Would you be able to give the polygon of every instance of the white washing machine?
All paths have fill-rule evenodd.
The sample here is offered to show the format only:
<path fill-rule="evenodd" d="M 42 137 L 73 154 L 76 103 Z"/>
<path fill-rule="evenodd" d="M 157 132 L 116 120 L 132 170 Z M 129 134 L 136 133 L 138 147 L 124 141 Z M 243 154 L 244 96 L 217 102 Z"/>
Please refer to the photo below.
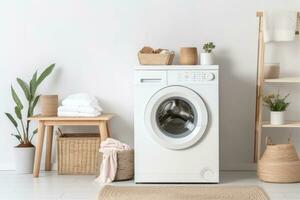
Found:
<path fill-rule="evenodd" d="M 219 96 L 218 65 L 213 65 L 203 66 L 197 65 L 191 66 L 177 65 L 179 66 L 140 66 L 135 68 L 135 108 L 134 113 L 135 155 L 135 183 L 219 183 Z"/>

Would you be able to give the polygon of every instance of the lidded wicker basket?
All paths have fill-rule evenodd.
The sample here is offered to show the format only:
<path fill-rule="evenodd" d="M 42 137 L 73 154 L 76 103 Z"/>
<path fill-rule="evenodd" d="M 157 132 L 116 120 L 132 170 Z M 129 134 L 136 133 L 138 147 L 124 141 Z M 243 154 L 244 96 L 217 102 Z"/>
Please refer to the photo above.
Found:
<path fill-rule="evenodd" d="M 267 137 L 266 140 L 267 147 L 262 157 L 258 162 L 257 169 L 257 174 L 259 179 L 266 182 L 281 183 L 285 183 L 300 182 L 300 161 L 295 148 L 293 144 L 290 144 L 290 138 L 288 144 L 272 144 L 271 138 Z"/>

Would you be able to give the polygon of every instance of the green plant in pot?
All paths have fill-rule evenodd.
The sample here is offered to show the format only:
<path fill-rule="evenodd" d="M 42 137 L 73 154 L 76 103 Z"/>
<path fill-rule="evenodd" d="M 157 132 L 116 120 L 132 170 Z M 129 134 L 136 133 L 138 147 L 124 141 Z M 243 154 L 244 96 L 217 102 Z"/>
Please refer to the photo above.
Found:
<path fill-rule="evenodd" d="M 201 53 L 201 65 L 212 65 L 213 63 L 213 56 L 212 52 L 215 47 L 216 47 L 213 42 L 207 42 L 209 43 L 205 43 L 203 46 L 204 53 Z"/>
<path fill-rule="evenodd" d="M 278 91 L 278 93 L 276 94 L 271 94 L 263 97 L 263 101 L 265 106 L 269 108 L 270 112 L 270 123 L 274 125 L 281 125 L 285 123 L 285 115 L 284 115 L 287 108 L 290 104 L 290 103 L 286 101 L 286 100 L 289 95 L 281 96 Z"/>
<path fill-rule="evenodd" d="M 14 148 L 15 152 L 16 168 L 17 173 L 32 173 L 35 146 L 32 144 L 32 140 L 38 129 L 31 131 L 30 126 L 30 121 L 27 120 L 27 118 L 33 116 L 35 108 L 39 99 L 40 95 L 37 94 L 37 90 L 46 77 L 50 75 L 54 68 L 56 64 L 50 64 L 39 76 L 37 70 L 33 75 L 30 81 L 26 82 L 18 77 L 17 82 L 24 94 L 27 103 L 22 102 L 13 86 L 11 86 L 11 92 L 12 98 L 15 104 L 14 109 L 14 114 L 9 113 L 5 113 L 5 114 L 15 128 L 15 133 L 11 134 L 13 136 L 18 140 L 19 144 Z"/>

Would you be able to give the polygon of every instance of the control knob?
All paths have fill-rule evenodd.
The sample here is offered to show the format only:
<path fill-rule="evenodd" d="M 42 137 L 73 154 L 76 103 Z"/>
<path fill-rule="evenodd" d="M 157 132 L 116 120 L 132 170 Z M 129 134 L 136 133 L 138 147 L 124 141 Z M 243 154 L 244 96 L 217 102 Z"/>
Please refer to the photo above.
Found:
<path fill-rule="evenodd" d="M 204 75 L 204 79 L 210 81 L 214 80 L 215 79 L 215 75 L 212 73 L 207 73 Z"/>

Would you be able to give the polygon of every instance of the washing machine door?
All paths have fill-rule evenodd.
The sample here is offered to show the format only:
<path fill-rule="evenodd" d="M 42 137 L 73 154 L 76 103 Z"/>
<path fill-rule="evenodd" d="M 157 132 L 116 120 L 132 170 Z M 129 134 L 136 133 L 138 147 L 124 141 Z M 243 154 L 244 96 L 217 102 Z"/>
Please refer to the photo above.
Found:
<path fill-rule="evenodd" d="M 181 86 L 170 86 L 162 89 L 153 95 L 147 105 L 145 112 L 145 121 L 148 131 L 156 142 L 169 149 L 184 149 L 190 147 L 200 140 L 204 133 L 208 122 L 208 116 L 205 104 L 200 96 L 192 90 Z"/>

